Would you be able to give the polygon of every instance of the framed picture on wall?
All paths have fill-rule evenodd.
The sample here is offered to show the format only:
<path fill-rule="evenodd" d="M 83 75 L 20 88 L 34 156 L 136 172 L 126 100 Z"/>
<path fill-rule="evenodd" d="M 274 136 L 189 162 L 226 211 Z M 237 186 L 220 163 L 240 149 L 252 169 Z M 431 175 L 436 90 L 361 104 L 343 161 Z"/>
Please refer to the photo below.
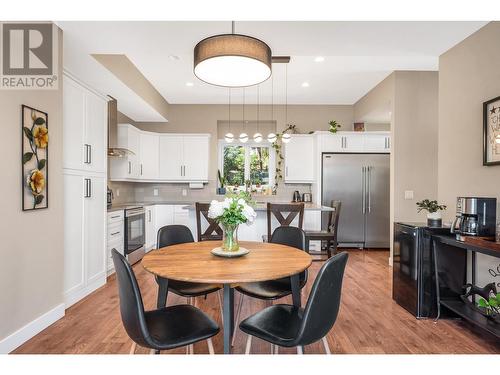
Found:
<path fill-rule="evenodd" d="M 494 165 L 500 165 L 500 96 L 483 103 L 483 165 L 489 166 Z"/>
<path fill-rule="evenodd" d="M 22 104 L 22 128 L 21 132 L 22 140 L 22 211 L 42 209 L 48 207 L 48 147 L 49 143 L 48 122 L 48 114 L 28 106 Z"/>

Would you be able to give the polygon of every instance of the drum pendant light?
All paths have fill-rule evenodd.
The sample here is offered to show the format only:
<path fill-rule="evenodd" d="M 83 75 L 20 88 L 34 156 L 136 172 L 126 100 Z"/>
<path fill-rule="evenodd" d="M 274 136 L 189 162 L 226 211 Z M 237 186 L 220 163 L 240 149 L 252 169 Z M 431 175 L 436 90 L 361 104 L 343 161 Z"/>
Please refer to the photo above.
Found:
<path fill-rule="evenodd" d="M 258 84 L 266 80 L 271 76 L 272 70 L 272 55 L 270 47 L 264 42 L 258 39 L 246 35 L 234 34 L 234 20 L 232 23 L 232 33 L 212 36 L 202 40 L 194 47 L 194 73 L 200 80 L 213 85 L 228 87 L 244 87 Z"/>

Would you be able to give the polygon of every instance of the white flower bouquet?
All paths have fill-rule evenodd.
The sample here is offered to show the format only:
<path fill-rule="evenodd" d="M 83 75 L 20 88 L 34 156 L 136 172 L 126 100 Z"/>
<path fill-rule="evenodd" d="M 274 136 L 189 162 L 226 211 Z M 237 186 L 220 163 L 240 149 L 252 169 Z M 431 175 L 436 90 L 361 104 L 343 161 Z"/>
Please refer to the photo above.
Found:
<path fill-rule="evenodd" d="M 216 220 L 223 227 L 223 237 L 222 248 L 226 251 L 239 251 L 239 246 L 237 236 L 238 225 L 245 223 L 250 226 L 254 221 L 256 217 L 256 213 L 252 206 L 252 202 L 248 194 L 244 193 L 240 193 L 238 194 L 229 194 L 222 202 L 215 200 L 212 201 L 209 208 L 208 217 Z"/>

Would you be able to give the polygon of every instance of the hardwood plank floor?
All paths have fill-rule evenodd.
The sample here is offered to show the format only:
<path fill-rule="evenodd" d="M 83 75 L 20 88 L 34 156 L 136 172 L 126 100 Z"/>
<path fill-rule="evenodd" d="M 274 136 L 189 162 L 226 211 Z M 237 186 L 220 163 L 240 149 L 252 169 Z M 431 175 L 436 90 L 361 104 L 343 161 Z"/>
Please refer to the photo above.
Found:
<path fill-rule="evenodd" d="M 344 279 L 341 309 L 336 324 L 327 337 L 332 354 L 409 353 L 421 354 L 428 353 L 500 353 L 500 343 L 491 336 L 473 331 L 471 326 L 459 320 L 441 320 L 435 324 L 432 320 L 418 320 L 394 302 L 391 296 L 392 270 L 388 265 L 388 251 L 371 251 L 349 250 L 350 255 Z M 129 353 L 131 342 L 122 326 L 118 305 L 116 279 L 112 276 L 106 285 L 67 310 L 65 317 L 49 327 L 14 351 L 14 353 L 124 353 Z M 142 293 L 146 309 L 154 309 L 156 301 L 157 286 L 152 275 L 146 272 L 138 263 L 134 268 Z M 221 327 L 219 306 L 216 294 L 211 294 L 205 299 L 197 298 L 197 306 L 214 318 Z M 242 312 L 243 318 L 264 308 L 267 303 L 245 297 Z M 270 354 L 270 344 L 254 338 L 252 342 L 252 354 Z M 311 267 L 309 281 L 303 292 L 304 303 L 314 279 L 322 263 L 314 262 Z M 234 348 L 235 353 L 245 353 L 246 335 L 238 330 Z M 323 345 L 319 342 L 305 348 L 305 353 L 324 353 Z M 222 353 L 222 332 L 213 338 L 215 353 Z M 207 341 L 194 345 L 196 354 L 208 353 Z M 185 303 L 186 299 L 169 294 L 169 304 Z M 162 354 L 185 354 L 185 348 L 162 352 Z M 280 348 L 280 354 L 295 353 L 295 349 Z M 138 347 L 136 353 L 148 354 L 149 350 Z M 290 299 L 285 298 L 286 303 L 291 303 Z"/>

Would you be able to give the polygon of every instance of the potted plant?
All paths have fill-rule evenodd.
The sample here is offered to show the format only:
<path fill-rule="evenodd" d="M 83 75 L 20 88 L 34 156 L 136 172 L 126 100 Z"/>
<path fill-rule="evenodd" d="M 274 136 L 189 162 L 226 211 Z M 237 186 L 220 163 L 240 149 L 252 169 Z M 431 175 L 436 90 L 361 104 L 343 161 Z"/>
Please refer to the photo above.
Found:
<path fill-rule="evenodd" d="M 441 211 L 446 209 L 446 205 L 439 205 L 436 200 L 425 199 L 416 203 L 417 207 L 417 212 L 421 212 L 423 210 L 427 211 L 427 224 L 431 227 L 438 227 L 442 226 L 442 218 Z"/>
<path fill-rule="evenodd" d="M 222 250 L 226 252 L 235 252 L 239 250 L 238 238 L 237 234 L 239 225 L 245 223 L 249 225 L 252 224 L 256 217 L 256 213 L 252 207 L 253 202 L 251 201 L 250 194 L 245 192 L 243 192 L 236 194 L 228 194 L 225 199 L 221 202 L 214 200 L 211 202 L 208 213 L 209 217 L 216 220 L 221 226 L 223 230 Z"/>
<path fill-rule="evenodd" d="M 224 195 L 226 194 L 226 190 L 225 186 L 226 184 L 226 180 L 222 175 L 219 169 L 218 171 L 218 179 L 220 187 L 219 186 L 216 190 L 216 194 L 219 195 Z"/>
<path fill-rule="evenodd" d="M 329 131 L 334 134 L 338 131 L 339 128 L 341 128 L 341 125 L 339 124 L 334 120 L 333 120 L 329 122 L 330 128 L 329 126 Z"/>

